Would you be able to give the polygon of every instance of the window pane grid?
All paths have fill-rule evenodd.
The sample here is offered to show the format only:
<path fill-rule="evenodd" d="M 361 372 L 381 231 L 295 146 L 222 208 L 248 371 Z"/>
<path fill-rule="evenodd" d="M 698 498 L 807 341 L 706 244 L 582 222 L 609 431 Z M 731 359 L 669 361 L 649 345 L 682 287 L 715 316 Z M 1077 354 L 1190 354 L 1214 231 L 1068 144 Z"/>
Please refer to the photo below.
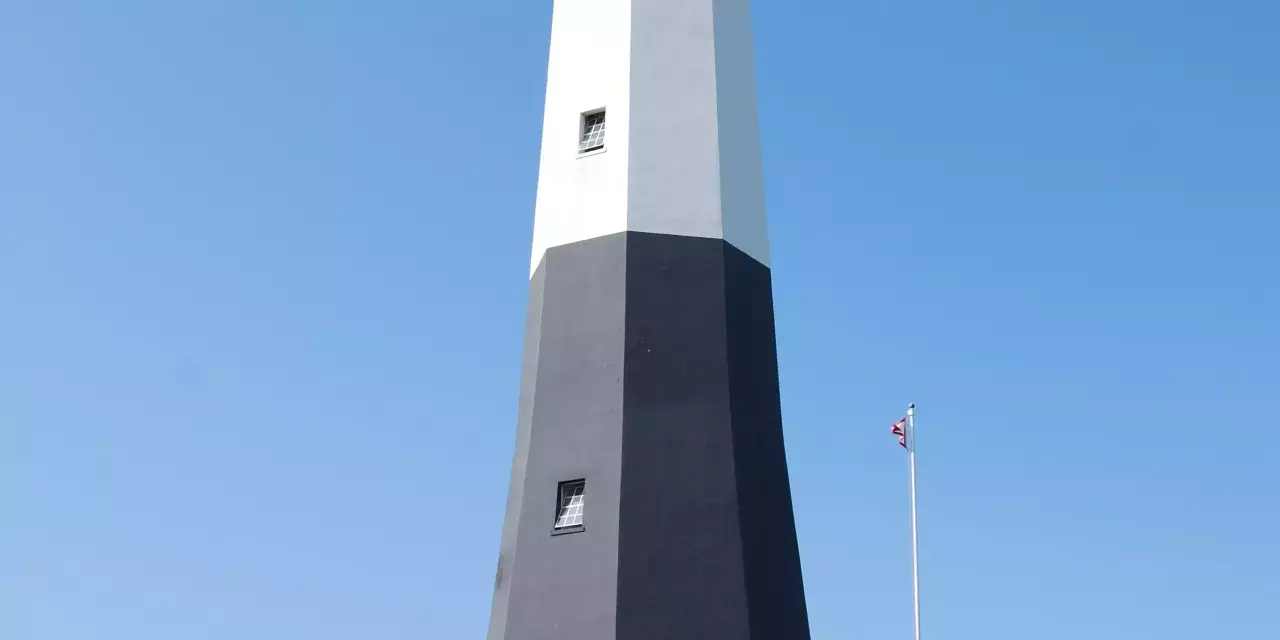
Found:
<path fill-rule="evenodd" d="M 579 152 L 587 152 L 603 148 L 606 122 L 605 112 L 602 111 L 597 113 L 591 114 L 584 116 L 582 137 L 580 143 Z"/>
<path fill-rule="evenodd" d="M 561 492 L 557 517 L 555 525 L 556 529 L 582 525 L 584 520 L 584 494 L 585 486 L 583 482 L 561 485 Z"/>

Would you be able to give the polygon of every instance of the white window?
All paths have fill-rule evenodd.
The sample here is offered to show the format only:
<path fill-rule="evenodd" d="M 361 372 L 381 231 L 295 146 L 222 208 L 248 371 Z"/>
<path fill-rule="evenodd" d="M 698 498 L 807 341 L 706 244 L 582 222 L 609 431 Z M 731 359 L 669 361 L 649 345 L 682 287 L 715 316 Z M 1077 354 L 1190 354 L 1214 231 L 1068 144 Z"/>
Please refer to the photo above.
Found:
<path fill-rule="evenodd" d="M 576 481 L 560 483 L 557 505 L 557 518 L 555 524 L 555 529 L 560 529 L 583 526 L 584 520 L 584 503 L 585 481 L 580 480 Z"/>
<path fill-rule="evenodd" d="M 603 149 L 605 145 L 606 112 L 602 110 L 583 114 L 579 149 L 579 153 L 583 153 Z"/>

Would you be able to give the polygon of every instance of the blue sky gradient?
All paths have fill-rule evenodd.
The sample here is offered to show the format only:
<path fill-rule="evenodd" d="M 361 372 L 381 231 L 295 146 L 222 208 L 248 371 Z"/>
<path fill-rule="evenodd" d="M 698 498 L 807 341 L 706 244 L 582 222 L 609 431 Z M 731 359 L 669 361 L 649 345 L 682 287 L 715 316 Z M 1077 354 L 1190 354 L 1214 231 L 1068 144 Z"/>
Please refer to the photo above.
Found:
<path fill-rule="evenodd" d="M 5 0 L 0 13 L 0 637 L 24 640 L 468 639 L 484 637 L 513 443 L 551 2 L 331 1 L 116 2 Z M 1280 422 L 1280 250 L 1280 4 L 1266 0 L 897 1 L 756 0 L 757 54 L 787 440 L 814 639 L 909 638 L 911 601 L 905 462 L 888 429 L 911 400 L 920 404 L 921 531 L 926 638 L 955 640 L 1267 638 L 1280 633 Z"/>

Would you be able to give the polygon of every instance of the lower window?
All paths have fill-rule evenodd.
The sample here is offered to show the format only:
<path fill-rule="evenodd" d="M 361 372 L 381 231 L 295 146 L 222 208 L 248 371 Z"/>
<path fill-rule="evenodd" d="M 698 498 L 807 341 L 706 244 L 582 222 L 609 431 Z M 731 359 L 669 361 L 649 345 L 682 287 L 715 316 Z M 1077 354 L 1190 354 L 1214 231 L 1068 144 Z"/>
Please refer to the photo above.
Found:
<path fill-rule="evenodd" d="M 585 479 L 560 483 L 557 500 L 556 519 L 554 527 L 556 531 L 583 527 L 584 521 Z"/>

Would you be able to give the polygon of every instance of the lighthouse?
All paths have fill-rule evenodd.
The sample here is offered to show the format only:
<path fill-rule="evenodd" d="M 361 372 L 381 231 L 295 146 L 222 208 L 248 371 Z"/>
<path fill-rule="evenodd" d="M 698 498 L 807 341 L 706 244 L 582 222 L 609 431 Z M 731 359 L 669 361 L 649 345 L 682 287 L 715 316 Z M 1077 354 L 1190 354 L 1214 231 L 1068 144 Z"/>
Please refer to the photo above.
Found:
<path fill-rule="evenodd" d="M 516 440 L 488 634 L 489 640 L 809 640 L 809 631 L 783 436 L 749 0 L 554 0 Z"/>

